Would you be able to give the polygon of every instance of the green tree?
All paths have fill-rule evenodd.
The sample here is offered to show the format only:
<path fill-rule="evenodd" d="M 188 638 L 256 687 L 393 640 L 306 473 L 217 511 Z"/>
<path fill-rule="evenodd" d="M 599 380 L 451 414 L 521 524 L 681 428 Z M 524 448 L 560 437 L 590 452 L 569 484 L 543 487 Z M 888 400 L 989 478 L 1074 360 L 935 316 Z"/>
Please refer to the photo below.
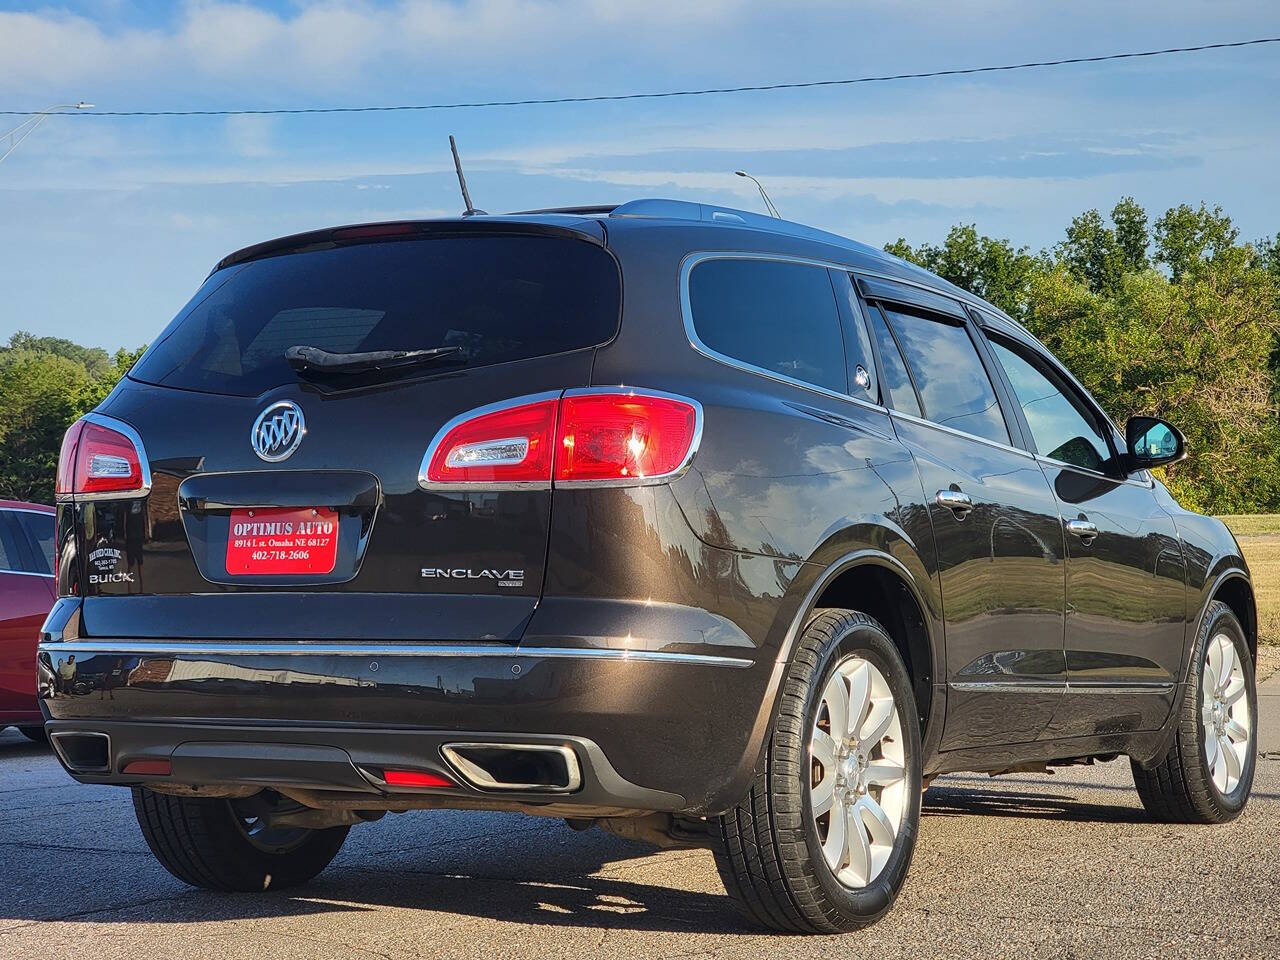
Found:
<path fill-rule="evenodd" d="M 27 331 L 18 331 L 12 335 L 8 347 L 0 347 L 0 366 L 24 356 L 38 354 L 51 354 L 70 359 L 82 365 L 92 379 L 109 374 L 112 358 L 105 349 L 98 347 L 85 347 L 63 338 L 51 337 L 39 337 Z"/>
<path fill-rule="evenodd" d="M 1026 247 L 1014 248 L 1008 240 L 992 238 L 978 233 L 974 225 L 964 224 L 952 228 L 941 246 L 926 244 L 914 248 L 903 238 L 884 247 L 888 252 L 925 268 L 962 288 L 979 295 L 1012 316 L 1018 317 L 1024 314 L 1031 276 L 1036 268 L 1036 262 Z"/>
<path fill-rule="evenodd" d="M 1164 416 L 1178 425 L 1187 436 L 1191 457 L 1167 469 L 1165 477 L 1175 495 L 1187 507 L 1215 512 L 1249 512 L 1280 508 L 1280 428 L 1275 419 L 1267 361 L 1277 326 L 1273 283 L 1262 271 L 1238 270 L 1230 263 L 1204 269 L 1198 279 L 1176 283 L 1154 271 L 1124 274 L 1113 296 L 1095 293 L 1063 265 L 1036 278 L 1027 325 L 1069 367 L 1120 424 L 1137 412 Z"/>
<path fill-rule="evenodd" d="M 1169 210 L 1155 223 L 1155 260 L 1167 267 L 1175 281 L 1180 280 L 1183 275 L 1234 251 L 1238 253 L 1246 249 L 1237 246 L 1239 231 L 1217 205 L 1211 210 L 1203 202 L 1196 210 L 1185 203 Z"/>
<path fill-rule="evenodd" d="M 1063 241 L 1038 256 L 981 235 L 970 224 L 953 227 L 943 244 L 914 247 L 901 239 L 886 248 L 997 304 L 1018 319 L 1049 346 L 1120 424 L 1134 413 L 1163 414 L 1187 434 L 1191 457 L 1164 472 L 1170 487 L 1185 506 L 1213 512 L 1280 511 L 1280 309 L 1280 234 L 1251 246 L 1239 243 L 1238 229 L 1219 207 L 1181 205 L 1169 210 L 1149 229 L 1147 212 L 1129 196 L 1114 205 L 1109 221 L 1093 209 L 1071 220 Z"/>
<path fill-rule="evenodd" d="M 58 338 L 37 338 L 21 332 L 13 336 L 8 347 L 0 348 L 0 497 L 52 503 L 54 480 L 62 438 L 68 426 L 77 418 L 100 403 L 143 351 L 118 350 L 113 357 L 100 348 L 86 348 Z"/>
<path fill-rule="evenodd" d="M 1066 232 L 1066 239 L 1055 248 L 1053 256 L 1056 260 L 1065 264 L 1074 275 L 1084 280 L 1093 292 L 1115 292 L 1126 273 L 1139 272 L 1150 267 L 1147 252 L 1150 243 L 1145 210 L 1130 197 L 1124 197 L 1112 209 L 1111 220 L 1115 227 L 1108 226 L 1097 210 L 1090 210 L 1074 219 Z"/>

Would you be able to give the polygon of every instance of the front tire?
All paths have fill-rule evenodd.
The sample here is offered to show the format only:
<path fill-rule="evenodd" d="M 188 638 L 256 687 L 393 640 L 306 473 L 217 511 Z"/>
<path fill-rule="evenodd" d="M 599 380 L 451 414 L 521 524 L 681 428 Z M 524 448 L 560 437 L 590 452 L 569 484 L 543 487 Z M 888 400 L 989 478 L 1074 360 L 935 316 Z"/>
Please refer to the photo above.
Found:
<path fill-rule="evenodd" d="M 246 801 L 177 797 L 155 793 L 145 788 L 132 789 L 136 817 L 152 853 L 173 876 L 194 887 L 227 892 L 254 892 L 295 886 L 313 878 L 332 862 L 350 830 L 346 826 L 320 829 L 266 827 L 264 818 L 270 811 L 272 796 L 261 794 Z"/>
<path fill-rule="evenodd" d="M 815 618 L 797 641 L 762 765 L 746 798 L 711 825 L 716 864 L 727 890 L 750 920 L 776 930 L 815 933 L 845 933 L 876 921 L 891 907 L 905 879 L 916 841 L 921 799 L 919 721 L 910 678 L 900 654 L 882 625 L 861 612 L 828 609 Z"/>
<path fill-rule="evenodd" d="M 1253 661 L 1240 623 L 1227 605 L 1214 600 L 1209 607 L 1192 652 L 1191 669 L 1179 704 L 1176 734 L 1167 754 L 1148 770 L 1131 760 L 1135 784 L 1146 811 L 1157 821 L 1172 823 L 1226 823 L 1238 817 L 1249 799 L 1255 768 L 1257 745 L 1257 700 Z"/>

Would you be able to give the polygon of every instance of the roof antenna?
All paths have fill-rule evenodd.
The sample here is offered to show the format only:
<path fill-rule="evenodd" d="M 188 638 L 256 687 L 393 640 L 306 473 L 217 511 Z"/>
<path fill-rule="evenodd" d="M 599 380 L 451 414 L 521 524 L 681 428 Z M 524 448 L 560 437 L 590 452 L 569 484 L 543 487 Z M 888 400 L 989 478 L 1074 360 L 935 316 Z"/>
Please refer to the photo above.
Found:
<path fill-rule="evenodd" d="M 763 187 L 755 177 L 743 170 L 738 170 L 734 172 L 738 176 L 752 180 L 756 185 L 765 204 L 767 212 L 774 218 L 782 219 L 780 214 L 766 193 Z"/>
<path fill-rule="evenodd" d="M 473 207 L 462 168 L 454 136 L 449 134 L 449 141 L 455 167 L 465 206 L 464 217 L 479 215 L 486 215 L 484 211 Z"/>

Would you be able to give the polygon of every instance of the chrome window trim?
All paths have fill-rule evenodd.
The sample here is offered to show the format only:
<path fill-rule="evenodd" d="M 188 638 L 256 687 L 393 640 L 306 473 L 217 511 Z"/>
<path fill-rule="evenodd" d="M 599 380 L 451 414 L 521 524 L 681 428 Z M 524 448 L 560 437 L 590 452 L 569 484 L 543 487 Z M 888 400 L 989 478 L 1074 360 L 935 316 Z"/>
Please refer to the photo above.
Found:
<path fill-rule="evenodd" d="M 48 578 L 49 579 L 56 579 L 56 574 L 49 574 L 30 571 L 24 571 L 7 569 L 0 567 L 0 574 Z"/>
<path fill-rule="evenodd" d="M 246 642 L 224 643 L 196 641 L 154 641 L 70 640 L 39 643 L 39 651 L 50 656 L 66 655 L 201 656 L 309 656 L 378 657 L 423 656 L 474 658 L 484 657 L 509 658 L 579 659 L 619 662 L 652 662 L 747 669 L 757 661 L 740 657 L 615 648 L 533 647 L 503 647 L 493 644 L 404 643 L 400 644 L 357 644 L 333 642 Z"/>
<path fill-rule="evenodd" d="M 150 494 L 152 486 L 152 475 L 145 447 L 139 434 L 132 426 L 121 420 L 95 412 L 91 412 L 84 415 L 81 419 L 120 433 L 127 437 L 134 445 L 139 457 L 141 473 L 141 487 L 136 490 L 62 494 L 55 497 L 60 502 L 130 500 L 144 498 Z"/>
<path fill-rule="evenodd" d="M 702 251 L 687 255 L 682 262 L 679 277 L 679 291 L 682 319 L 687 340 L 696 351 L 721 364 L 826 397 L 851 403 L 882 413 L 888 412 L 884 405 L 784 375 L 718 352 L 706 345 L 697 334 L 693 321 L 689 289 L 689 277 L 694 267 L 706 261 L 724 259 L 790 263 L 849 273 L 853 271 L 848 265 L 822 260 L 777 254 L 731 251 Z M 833 290 L 833 307 L 839 324 L 839 306 L 835 303 Z"/>
<path fill-rule="evenodd" d="M 682 395 L 646 388 L 619 385 L 615 386 L 599 386 L 565 389 L 563 397 L 619 394 L 673 400 L 692 405 L 695 412 L 694 434 L 687 454 L 681 463 L 674 469 L 665 473 L 642 477 L 553 481 L 554 489 L 578 489 L 646 486 L 667 483 L 680 478 L 689 470 L 701 444 L 704 424 L 704 412 L 701 403 L 694 399 Z"/>
<path fill-rule="evenodd" d="M 560 389 L 524 395 L 484 405 L 463 411 L 446 422 L 437 432 L 428 445 L 421 461 L 418 473 L 418 487 L 429 492 L 478 492 L 524 490 L 551 490 L 550 476 L 546 481 L 482 481 L 434 482 L 428 479 L 427 472 L 431 461 L 439 446 L 450 431 L 460 424 L 473 418 L 533 403 L 559 399 L 563 393 Z"/>
<path fill-rule="evenodd" d="M 890 411 L 892 418 L 899 418 L 915 424 L 936 429 L 952 435 L 977 442 L 1003 451 L 1013 453 L 1032 460 L 1038 460 L 1036 455 L 1025 449 L 996 441 L 963 431 L 923 418 L 895 410 Z"/>
<path fill-rule="evenodd" d="M 1154 489 L 1154 482 L 1149 474 L 1143 479 L 1134 479 L 1130 477 L 1121 478 L 1080 466 L 1063 462 L 1035 453 L 1035 459 L 1039 462 L 1060 469 L 1065 469 L 1101 479 L 1114 483 L 1133 485 L 1145 489 Z"/>

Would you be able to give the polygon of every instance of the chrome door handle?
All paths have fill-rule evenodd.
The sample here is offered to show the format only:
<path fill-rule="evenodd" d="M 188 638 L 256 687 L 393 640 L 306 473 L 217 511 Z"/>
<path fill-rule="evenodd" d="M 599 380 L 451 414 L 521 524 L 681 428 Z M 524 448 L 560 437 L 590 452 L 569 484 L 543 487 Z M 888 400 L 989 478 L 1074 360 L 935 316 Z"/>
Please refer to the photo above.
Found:
<path fill-rule="evenodd" d="M 960 491 L 947 489 L 938 491 L 934 501 L 940 506 L 953 510 L 958 519 L 963 519 L 973 508 L 972 499 L 966 494 Z"/>
<path fill-rule="evenodd" d="M 1098 528 L 1093 522 L 1080 519 L 1074 519 L 1066 521 L 1066 529 L 1072 534 L 1080 538 L 1087 543 L 1095 538 L 1098 534 Z"/>

